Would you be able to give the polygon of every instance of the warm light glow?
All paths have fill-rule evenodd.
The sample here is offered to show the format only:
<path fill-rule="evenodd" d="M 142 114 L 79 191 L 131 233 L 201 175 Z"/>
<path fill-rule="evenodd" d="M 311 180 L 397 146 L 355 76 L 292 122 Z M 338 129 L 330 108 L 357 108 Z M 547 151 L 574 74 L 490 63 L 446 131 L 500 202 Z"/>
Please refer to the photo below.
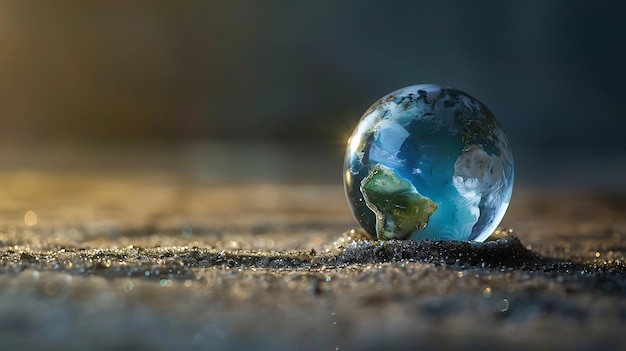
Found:
<path fill-rule="evenodd" d="M 37 224 L 37 215 L 34 211 L 30 210 L 26 212 L 24 216 L 24 221 L 27 226 L 33 226 Z"/>
<path fill-rule="evenodd" d="M 345 170 L 344 177 L 344 181 L 347 188 L 351 188 L 352 186 L 352 178 L 349 167 Z"/>
<path fill-rule="evenodd" d="M 359 146 L 361 142 L 361 136 L 360 134 L 356 134 L 349 138 L 348 143 L 350 150 L 350 152 L 354 152 Z"/>

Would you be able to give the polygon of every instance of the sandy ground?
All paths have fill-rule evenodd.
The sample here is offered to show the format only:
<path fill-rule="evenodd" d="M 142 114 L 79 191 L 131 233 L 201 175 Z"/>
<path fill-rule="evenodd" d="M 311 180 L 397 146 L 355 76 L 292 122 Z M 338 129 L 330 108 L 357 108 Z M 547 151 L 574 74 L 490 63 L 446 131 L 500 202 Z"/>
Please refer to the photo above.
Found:
<path fill-rule="evenodd" d="M 550 192 L 516 188 L 512 204 L 497 239 L 483 244 L 429 242 L 375 242 L 362 238 L 347 208 L 340 185 L 208 179 L 178 172 L 68 171 L 45 169 L 3 169 L 0 173 L 0 338 L 1 350 L 102 350 L 123 349 L 146 350 L 312 350 L 519 349 L 626 350 L 626 197 L 613 194 Z"/>

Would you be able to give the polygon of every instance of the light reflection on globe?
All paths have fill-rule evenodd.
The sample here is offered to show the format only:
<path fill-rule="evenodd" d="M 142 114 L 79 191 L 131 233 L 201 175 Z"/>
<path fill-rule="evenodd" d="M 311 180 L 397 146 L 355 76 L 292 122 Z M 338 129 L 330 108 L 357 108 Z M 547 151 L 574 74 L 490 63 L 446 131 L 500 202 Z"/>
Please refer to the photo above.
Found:
<path fill-rule="evenodd" d="M 478 100 L 456 89 L 434 85 L 415 85 L 392 92 L 380 99 L 365 112 L 349 140 L 344 166 L 344 182 L 347 198 L 353 214 L 359 223 L 370 235 L 381 240 L 398 239 L 412 239 L 465 240 L 483 241 L 492 234 L 504 216 L 511 197 L 514 175 L 513 159 L 508 140 L 492 113 Z"/>

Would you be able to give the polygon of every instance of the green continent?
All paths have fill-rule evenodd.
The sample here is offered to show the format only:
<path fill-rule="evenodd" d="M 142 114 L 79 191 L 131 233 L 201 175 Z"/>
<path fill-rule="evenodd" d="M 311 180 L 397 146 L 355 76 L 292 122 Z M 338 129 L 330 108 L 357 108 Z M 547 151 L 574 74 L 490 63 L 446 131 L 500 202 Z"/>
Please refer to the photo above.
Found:
<path fill-rule="evenodd" d="M 376 231 L 379 240 L 398 239 L 408 239 L 414 231 L 424 229 L 428 223 L 430 217 L 438 208 L 437 204 L 428 198 L 421 195 L 411 182 L 397 174 L 392 168 L 377 164 L 369 174 L 361 183 L 360 188 L 367 206 L 376 214 Z"/>

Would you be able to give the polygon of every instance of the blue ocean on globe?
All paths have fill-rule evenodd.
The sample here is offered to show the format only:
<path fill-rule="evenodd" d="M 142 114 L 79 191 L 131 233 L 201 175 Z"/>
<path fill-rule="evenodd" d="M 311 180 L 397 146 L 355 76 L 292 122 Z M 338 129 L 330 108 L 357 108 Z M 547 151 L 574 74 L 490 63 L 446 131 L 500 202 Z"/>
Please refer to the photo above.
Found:
<path fill-rule="evenodd" d="M 349 140 L 344 165 L 344 182 L 346 194 L 353 215 L 366 232 L 378 240 L 403 239 L 469 240 L 483 241 L 491 235 L 502 220 L 510 201 L 514 178 L 513 158 L 508 139 L 492 113 L 480 102 L 462 91 L 438 85 L 414 85 L 393 92 L 379 99 L 365 112 Z"/>

